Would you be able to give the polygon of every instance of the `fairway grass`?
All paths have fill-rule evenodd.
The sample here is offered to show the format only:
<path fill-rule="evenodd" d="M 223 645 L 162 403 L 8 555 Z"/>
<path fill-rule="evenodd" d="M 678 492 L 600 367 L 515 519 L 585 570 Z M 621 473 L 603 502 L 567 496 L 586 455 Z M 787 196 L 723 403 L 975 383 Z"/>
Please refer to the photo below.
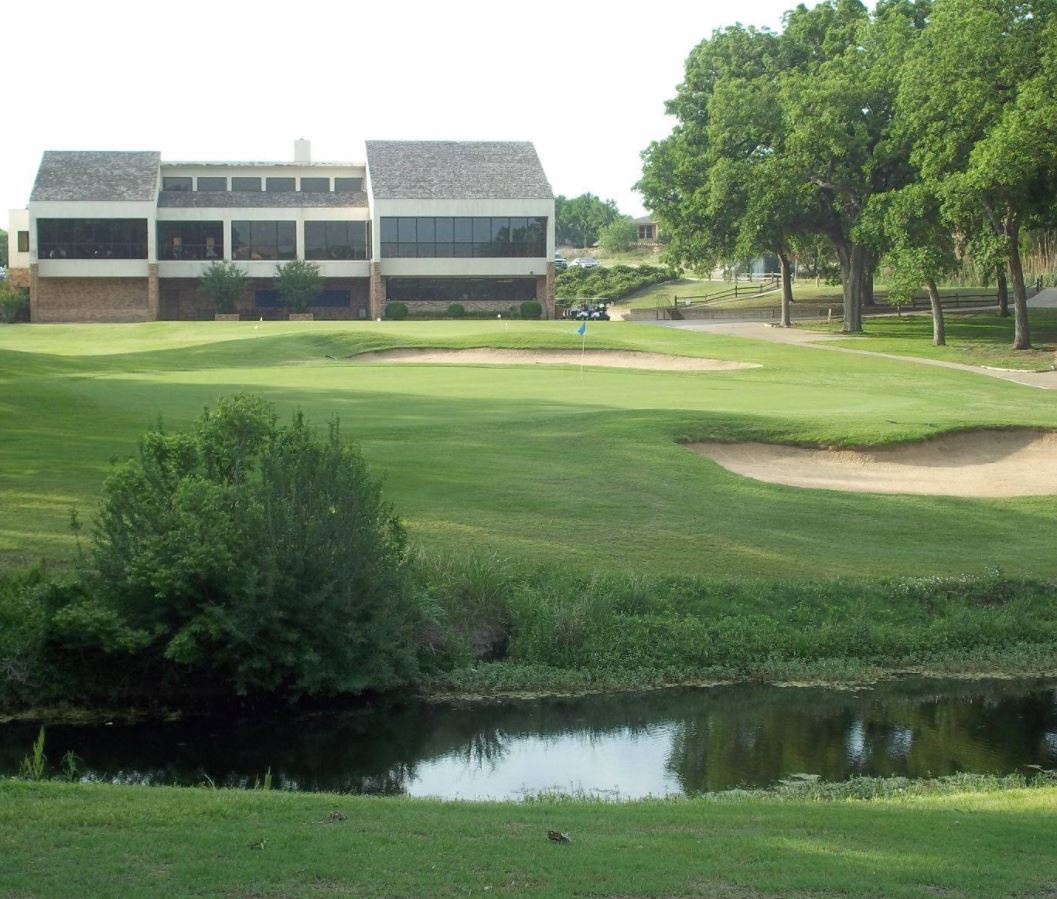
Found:
<path fill-rule="evenodd" d="M 765 484 L 735 475 L 684 450 L 680 440 L 783 442 L 857 447 L 918 439 L 965 427 L 1057 427 L 1057 407 L 1045 392 L 968 373 L 728 337 L 621 323 L 590 324 L 587 348 L 675 354 L 755 364 L 759 368 L 718 372 L 637 371 L 576 366 L 348 365 L 346 359 L 367 351 L 419 347 L 580 348 L 575 323 L 477 321 L 380 323 L 172 323 L 0 327 L 0 564 L 15 565 L 43 559 L 62 566 L 76 548 L 67 526 L 71 508 L 89 520 L 112 462 L 133 454 L 139 434 L 161 419 L 167 429 L 184 427 L 220 396 L 239 391 L 261 393 L 286 417 L 299 408 L 318 427 L 339 415 L 345 436 L 360 446 L 416 542 L 431 550 L 488 552 L 529 564 L 548 562 L 576 569 L 738 577 L 824 578 L 983 573 L 996 567 L 1011 575 L 1057 577 L 1052 496 L 989 500 L 842 493 Z"/>
<path fill-rule="evenodd" d="M 1044 897 L 1057 891 L 1057 787 L 909 794 L 872 800 L 759 797 L 640 801 L 619 805 L 590 801 L 548 800 L 519 803 L 461 803 L 338 795 L 0 781 L 0 895 L 16 897 L 155 896 L 516 896 L 549 897 L 581 896 L 752 897 Z M 548 841 L 548 829 L 570 834 L 568 845 Z"/>

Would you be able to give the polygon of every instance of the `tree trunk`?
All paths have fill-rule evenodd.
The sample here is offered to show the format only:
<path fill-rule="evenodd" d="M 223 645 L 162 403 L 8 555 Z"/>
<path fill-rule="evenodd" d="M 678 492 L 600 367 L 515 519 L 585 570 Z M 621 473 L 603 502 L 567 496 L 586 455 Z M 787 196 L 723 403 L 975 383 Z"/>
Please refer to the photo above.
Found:
<path fill-rule="evenodd" d="M 1028 317 L 1027 298 L 1019 247 L 1019 224 L 1011 214 L 1006 220 L 1005 232 L 1009 242 L 1009 261 L 1010 273 L 1013 286 L 1015 330 L 1013 350 L 1025 350 L 1031 348 L 1030 327 Z"/>
<path fill-rule="evenodd" d="M 871 305 L 874 303 L 874 260 L 871 255 L 866 273 L 863 296 L 862 300 L 864 304 Z"/>
<path fill-rule="evenodd" d="M 930 302 L 933 326 L 933 346 L 945 346 L 945 327 L 943 311 L 937 286 L 933 279 L 926 280 L 926 286 Z"/>
<path fill-rule="evenodd" d="M 1008 285 L 1004 265 L 1000 265 L 996 267 L 997 281 L 997 293 L 999 309 L 998 313 L 999 317 L 1008 317 L 1010 313 L 1009 308 L 1009 298 Z"/>
<path fill-rule="evenodd" d="M 842 333 L 860 333 L 862 329 L 862 297 L 866 281 L 867 249 L 851 244 L 850 246 L 838 246 L 837 250 L 840 261 L 843 286 L 843 312 Z"/>
<path fill-rule="evenodd" d="M 790 305 L 793 301 L 791 277 L 791 266 L 787 255 L 780 251 L 777 255 L 780 264 L 781 280 L 781 326 L 787 328 L 791 326 L 790 311 Z"/>

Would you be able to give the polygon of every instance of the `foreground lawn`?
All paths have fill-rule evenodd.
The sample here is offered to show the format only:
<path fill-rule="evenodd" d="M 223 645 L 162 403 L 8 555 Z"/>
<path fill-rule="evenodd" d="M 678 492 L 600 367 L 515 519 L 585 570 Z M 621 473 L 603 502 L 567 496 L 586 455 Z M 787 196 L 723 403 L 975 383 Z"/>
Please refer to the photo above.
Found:
<path fill-rule="evenodd" d="M 1057 887 L 1057 787 L 861 801 L 761 798 L 637 802 L 621 805 L 574 801 L 486 804 L 241 791 L 0 782 L 0 894 L 16 897 L 121 896 L 595 896 L 815 897 L 824 896 L 919 897 L 1049 897 Z M 550 829 L 568 832 L 573 842 L 562 846 L 546 839 Z"/>
<path fill-rule="evenodd" d="M 365 350 L 404 346 L 580 347 L 573 323 L 481 322 L 432 323 L 154 323 L 138 325 L 33 325 L 0 329 L 0 564 L 69 559 L 75 545 L 67 526 L 71 508 L 88 520 L 112 461 L 129 456 L 143 430 L 161 417 L 167 427 L 183 427 L 220 395 L 246 390 L 261 393 L 287 415 L 300 407 L 317 426 L 339 415 L 345 435 L 360 445 L 417 542 L 438 550 L 495 552 L 515 560 L 553 562 L 584 570 L 801 578 L 978 573 L 997 567 L 1010 574 L 1057 576 L 1052 497 L 980 500 L 839 493 L 769 485 L 729 473 L 679 446 L 679 439 L 755 439 L 853 445 L 916 439 L 958 427 L 1023 425 L 1057 427 L 1057 407 L 1045 392 L 968 373 L 720 336 L 619 323 L 590 325 L 587 345 L 739 360 L 761 367 L 727 372 L 668 372 L 550 366 L 468 366 L 353 365 L 347 360 Z"/>
<path fill-rule="evenodd" d="M 916 356 L 975 365 L 1031 371 L 1048 370 L 1053 367 L 1057 348 L 1057 309 L 1032 309 L 1030 313 L 1034 349 L 1025 351 L 1012 351 L 1014 321 L 1012 317 L 1000 318 L 993 312 L 968 314 L 949 311 L 945 317 L 946 347 L 932 346 L 932 322 L 929 313 L 882 318 L 872 317 L 865 319 L 863 337 L 868 338 L 868 343 L 860 339 L 838 342 L 831 345 L 895 354 Z M 801 326 L 838 333 L 841 326 L 820 323 Z"/>

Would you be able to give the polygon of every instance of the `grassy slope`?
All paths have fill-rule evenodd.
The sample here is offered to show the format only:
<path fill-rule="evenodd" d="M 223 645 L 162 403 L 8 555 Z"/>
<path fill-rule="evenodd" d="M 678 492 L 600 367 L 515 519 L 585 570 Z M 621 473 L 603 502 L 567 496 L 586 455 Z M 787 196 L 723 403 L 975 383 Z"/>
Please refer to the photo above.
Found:
<path fill-rule="evenodd" d="M 1049 896 L 1057 885 L 1057 788 L 834 802 L 771 799 L 646 801 L 617 806 L 588 802 L 467 804 L 325 795 L 0 782 L 0 895 L 20 897 L 115 896 L 439 896 L 456 895 L 781 897 L 824 896 Z M 570 832 L 570 846 L 548 842 L 549 828 Z M 322 824 L 333 810 L 342 812 L 347 820 Z M 249 848 L 265 839 L 263 850 Z"/>
<path fill-rule="evenodd" d="M 860 339 L 838 342 L 832 345 L 896 354 L 907 355 L 986 366 L 1033 371 L 1053 368 L 1057 346 L 1057 310 L 1039 309 L 1031 311 L 1033 351 L 1012 351 L 1014 322 L 1012 317 L 1000 318 L 993 313 L 947 313 L 945 321 L 947 346 L 937 347 L 932 345 L 932 323 L 929 313 L 903 316 L 865 319 L 863 336 L 869 339 L 868 343 Z M 841 326 L 819 323 L 804 327 L 835 332 Z"/>
<path fill-rule="evenodd" d="M 1011 573 L 1057 576 L 1052 502 L 1046 497 L 995 501 L 845 494 L 768 485 L 735 476 L 677 446 L 679 437 L 754 438 L 860 444 L 915 438 L 970 425 L 1057 425 L 1057 411 L 1049 394 L 979 376 L 808 349 L 624 324 L 591 325 L 588 344 L 745 360 L 762 368 L 725 373 L 665 373 L 568 367 L 350 366 L 342 359 L 363 349 L 402 345 L 578 346 L 573 325 L 558 323 L 450 322 L 382 324 L 186 323 L 10 327 L 0 331 L 0 563 L 66 556 L 73 546 L 65 526 L 71 506 L 89 514 L 112 459 L 132 453 L 138 435 L 161 414 L 168 426 L 183 426 L 217 396 L 241 389 L 262 392 L 287 414 L 300 406 L 316 424 L 339 414 L 346 434 L 361 445 L 415 538 L 435 548 L 493 550 L 517 559 L 549 560 L 581 567 L 676 573 L 809 577 L 977 572 L 996 565 Z"/>

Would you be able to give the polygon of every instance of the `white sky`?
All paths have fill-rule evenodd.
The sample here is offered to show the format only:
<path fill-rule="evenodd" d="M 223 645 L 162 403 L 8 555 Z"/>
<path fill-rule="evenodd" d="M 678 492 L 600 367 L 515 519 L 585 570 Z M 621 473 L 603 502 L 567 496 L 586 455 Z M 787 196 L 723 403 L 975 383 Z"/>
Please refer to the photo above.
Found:
<path fill-rule="evenodd" d="M 795 0 L 741 0 L 737 2 L 515 2 L 376 0 L 370 2 L 180 0 L 169 4 L 143 0 L 54 0 L 48 3 L 7 3 L 0 17 L 0 59 L 5 75 L 3 135 L 0 139 L 0 210 L 25 206 L 44 149 L 160 150 L 164 159 L 289 160 L 295 137 L 310 138 L 314 160 L 364 160 L 364 139 L 513 139 L 534 141 L 556 194 L 575 195 L 588 191 L 616 201 L 623 212 L 641 214 L 641 199 L 630 189 L 640 176 L 640 150 L 672 129 L 662 104 L 674 95 L 688 51 L 715 28 L 739 22 L 779 29 L 781 15 Z"/>

